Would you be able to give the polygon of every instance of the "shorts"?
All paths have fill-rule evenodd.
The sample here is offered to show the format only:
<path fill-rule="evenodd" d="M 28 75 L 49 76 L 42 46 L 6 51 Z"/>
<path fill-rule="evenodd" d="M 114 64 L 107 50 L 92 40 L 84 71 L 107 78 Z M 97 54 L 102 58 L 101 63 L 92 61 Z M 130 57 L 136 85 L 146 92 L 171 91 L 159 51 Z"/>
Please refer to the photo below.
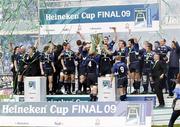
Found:
<path fill-rule="evenodd" d="M 64 75 L 68 75 L 75 74 L 75 69 L 71 68 L 70 69 L 64 70 L 63 71 Z"/>
<path fill-rule="evenodd" d="M 88 73 L 87 76 L 87 86 L 90 87 L 92 85 L 96 85 L 97 84 L 97 80 L 98 76 L 97 77 L 96 73 Z"/>
<path fill-rule="evenodd" d="M 122 88 L 127 87 L 128 83 L 128 81 L 127 77 L 120 77 L 122 78 L 118 77 L 117 78 L 117 88 Z"/>
<path fill-rule="evenodd" d="M 129 67 L 130 73 L 136 72 L 136 73 L 140 72 L 141 68 L 140 70 L 140 63 L 138 62 L 134 62 L 136 63 L 130 63 Z"/>
<path fill-rule="evenodd" d="M 45 76 L 52 76 L 53 74 L 53 69 L 51 68 L 47 68 L 45 69 L 44 70 Z"/>
<path fill-rule="evenodd" d="M 142 73 L 147 74 L 152 72 L 152 69 L 148 68 L 143 68 L 142 71 Z"/>
<path fill-rule="evenodd" d="M 86 68 L 85 67 L 81 67 L 80 69 L 79 67 L 79 73 L 78 74 L 79 76 L 84 75 L 86 75 Z"/>

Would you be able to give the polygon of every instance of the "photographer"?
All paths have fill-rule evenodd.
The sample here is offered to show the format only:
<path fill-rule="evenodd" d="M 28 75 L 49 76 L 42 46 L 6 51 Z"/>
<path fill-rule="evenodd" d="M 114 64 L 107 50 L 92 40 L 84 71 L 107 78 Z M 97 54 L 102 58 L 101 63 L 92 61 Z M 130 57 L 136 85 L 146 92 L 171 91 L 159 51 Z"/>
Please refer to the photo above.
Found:
<path fill-rule="evenodd" d="M 176 95 L 176 97 L 174 101 L 173 112 L 171 116 L 171 119 L 170 119 L 168 127 L 173 127 L 175 121 L 180 115 L 180 72 L 177 77 L 177 81 L 176 86 L 174 90 L 174 92 Z"/>

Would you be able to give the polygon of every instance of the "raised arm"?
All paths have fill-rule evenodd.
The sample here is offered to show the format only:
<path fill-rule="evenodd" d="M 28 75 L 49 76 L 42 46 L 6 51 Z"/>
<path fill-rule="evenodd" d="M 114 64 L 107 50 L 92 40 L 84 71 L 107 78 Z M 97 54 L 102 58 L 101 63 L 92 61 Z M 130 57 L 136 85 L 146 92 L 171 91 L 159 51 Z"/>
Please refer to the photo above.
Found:
<path fill-rule="evenodd" d="M 180 53 L 180 46 L 178 42 L 176 40 L 175 44 L 176 48 L 176 53 Z"/>
<path fill-rule="evenodd" d="M 37 49 L 39 47 L 39 43 L 40 43 L 38 38 L 35 42 L 34 47 Z"/>
<path fill-rule="evenodd" d="M 80 37 L 82 41 L 85 41 L 85 37 L 82 35 L 83 34 L 79 32 L 81 31 L 77 31 L 77 33 Z"/>
<path fill-rule="evenodd" d="M 139 43 L 138 42 L 140 41 L 141 37 L 138 39 L 135 37 L 133 38 L 135 43 L 134 45 L 134 49 L 135 47 L 136 51 L 139 51 Z"/>
<path fill-rule="evenodd" d="M 116 42 L 117 42 L 118 38 L 117 34 L 116 27 L 112 27 L 109 29 L 112 29 L 114 33 L 114 37 L 113 41 Z"/>
<path fill-rule="evenodd" d="M 180 53 L 180 47 L 178 42 L 174 36 L 172 43 L 173 41 L 176 47 L 176 53 Z"/>

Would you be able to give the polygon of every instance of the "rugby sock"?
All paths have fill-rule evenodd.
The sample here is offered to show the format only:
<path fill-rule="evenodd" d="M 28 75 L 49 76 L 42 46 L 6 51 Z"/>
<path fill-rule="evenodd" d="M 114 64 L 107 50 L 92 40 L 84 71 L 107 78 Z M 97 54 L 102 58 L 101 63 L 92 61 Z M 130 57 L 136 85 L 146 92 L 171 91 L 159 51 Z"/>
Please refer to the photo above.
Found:
<path fill-rule="evenodd" d="M 19 81 L 18 84 L 18 90 L 19 88 L 18 93 L 19 91 L 21 95 L 24 89 L 24 83 L 21 81 Z"/>
<path fill-rule="evenodd" d="M 97 101 L 98 100 L 97 95 L 93 95 L 93 101 Z"/>
<path fill-rule="evenodd" d="M 137 88 L 138 93 L 140 93 L 140 86 L 141 82 L 139 81 L 137 81 L 137 86 L 138 90 Z"/>
<path fill-rule="evenodd" d="M 79 82 L 78 90 L 81 91 L 82 89 L 83 83 L 81 83 Z"/>
<path fill-rule="evenodd" d="M 134 89 L 138 90 L 139 88 L 140 90 L 140 81 L 135 81 L 134 84 Z"/>
<path fill-rule="evenodd" d="M 72 92 L 76 91 L 75 90 L 75 83 L 74 82 L 70 84 L 72 84 Z"/>
<path fill-rule="evenodd" d="M 63 85 L 64 82 L 63 81 L 59 81 L 58 89 L 61 90 L 61 89 L 64 84 Z"/>
<path fill-rule="evenodd" d="M 155 84 L 154 83 L 150 83 L 152 93 L 153 91 L 154 93 L 154 86 Z"/>
<path fill-rule="evenodd" d="M 67 92 L 68 88 L 68 84 L 65 80 L 63 84 L 64 84 L 65 91 Z"/>
<path fill-rule="evenodd" d="M 90 94 L 90 101 L 97 101 L 98 99 L 97 95 Z"/>
<path fill-rule="evenodd" d="M 137 91 L 136 86 L 136 81 L 134 80 L 133 84 L 134 90 L 133 95 L 135 91 L 136 92 Z"/>
<path fill-rule="evenodd" d="M 13 93 L 16 95 L 18 91 L 17 82 L 16 78 L 13 82 Z"/>
<path fill-rule="evenodd" d="M 148 84 L 143 84 L 144 92 L 148 92 Z"/>
<path fill-rule="evenodd" d="M 135 87 L 135 79 L 133 83 L 134 90 L 136 90 Z"/>
<path fill-rule="evenodd" d="M 90 101 L 93 101 L 93 94 L 90 94 Z"/>
<path fill-rule="evenodd" d="M 83 82 L 82 84 L 83 88 L 83 92 L 86 93 L 87 93 L 87 87 L 86 83 Z"/>
<path fill-rule="evenodd" d="M 22 82 L 22 92 L 24 92 L 24 82 Z"/>
<path fill-rule="evenodd" d="M 21 82 L 19 80 L 17 83 L 17 88 L 18 86 L 17 90 L 18 94 L 19 94 L 21 87 L 20 89 Z"/>
<path fill-rule="evenodd" d="M 138 94 L 140 91 L 139 92 L 140 89 L 140 83 L 142 82 L 138 81 L 135 81 L 134 84 L 134 88 Z"/>
<path fill-rule="evenodd" d="M 68 94 L 71 94 L 71 83 L 67 83 L 67 90 Z"/>

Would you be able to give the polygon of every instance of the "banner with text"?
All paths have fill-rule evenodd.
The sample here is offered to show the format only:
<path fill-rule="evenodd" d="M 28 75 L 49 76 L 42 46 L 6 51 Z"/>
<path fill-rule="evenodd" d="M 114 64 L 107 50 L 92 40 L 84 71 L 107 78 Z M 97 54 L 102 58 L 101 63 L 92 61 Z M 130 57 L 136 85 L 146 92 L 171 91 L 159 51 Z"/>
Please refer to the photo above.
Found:
<path fill-rule="evenodd" d="M 83 7 L 62 8 L 48 9 L 40 9 L 40 34 L 59 34 L 76 33 L 78 29 L 79 30 L 83 33 L 88 33 L 107 32 L 111 32 L 109 28 L 112 27 L 117 27 L 117 31 L 122 32 L 127 32 L 129 28 L 133 31 L 157 31 L 159 28 L 159 5 L 158 3 L 154 3 L 152 4 L 148 4 L 126 5 L 119 5 L 105 6 Z"/>
<path fill-rule="evenodd" d="M 0 125 L 5 126 L 48 126 L 75 127 L 91 127 L 95 126 L 108 127 L 130 126 L 135 127 L 151 127 L 152 105 L 152 101 L 148 101 L 144 102 L 143 101 L 139 102 L 94 102 L 96 103 L 91 102 L 87 102 L 57 103 L 46 102 L 42 102 L 10 103 L 0 103 Z"/>

